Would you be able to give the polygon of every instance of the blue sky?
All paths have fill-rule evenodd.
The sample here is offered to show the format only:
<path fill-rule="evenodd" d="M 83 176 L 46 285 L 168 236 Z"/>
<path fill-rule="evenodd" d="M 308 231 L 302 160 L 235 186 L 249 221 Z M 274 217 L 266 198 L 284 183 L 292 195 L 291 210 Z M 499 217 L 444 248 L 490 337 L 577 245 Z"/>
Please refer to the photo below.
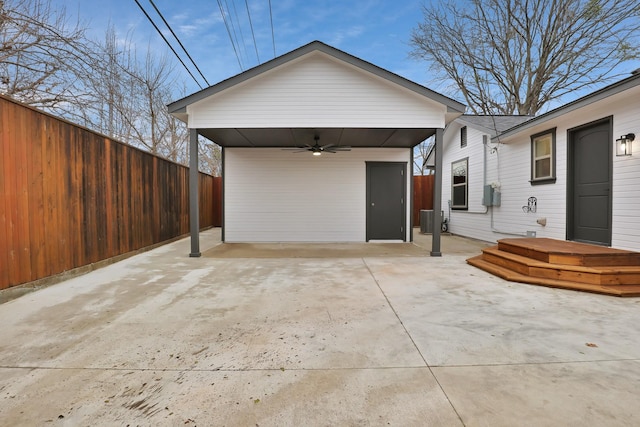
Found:
<path fill-rule="evenodd" d="M 384 0 L 271 0 L 276 55 L 281 55 L 314 40 L 319 40 L 409 79 L 438 90 L 429 78 L 426 64 L 409 58 L 409 40 L 411 31 L 422 18 L 421 8 L 422 0 L 388 1 Z M 221 5 L 230 9 L 228 24 L 234 28 L 241 68 L 231 43 L 217 0 L 154 0 L 155 4 L 181 40 L 211 85 L 259 64 L 247 12 L 248 3 L 260 62 L 264 62 L 274 57 L 268 0 L 220 0 Z M 120 38 L 128 37 L 136 44 L 139 54 L 143 56 L 149 46 L 157 52 L 169 50 L 143 14 L 134 0 L 89 1 L 85 0 L 52 0 L 54 7 L 66 6 L 68 16 L 77 17 L 87 25 L 91 37 L 102 39 L 109 22 L 114 25 Z M 177 70 L 181 72 L 187 85 L 187 93 L 196 92 L 199 88 L 177 61 Z M 148 0 L 138 0 L 162 29 L 166 30 Z M 171 35 L 166 31 L 169 41 Z"/>

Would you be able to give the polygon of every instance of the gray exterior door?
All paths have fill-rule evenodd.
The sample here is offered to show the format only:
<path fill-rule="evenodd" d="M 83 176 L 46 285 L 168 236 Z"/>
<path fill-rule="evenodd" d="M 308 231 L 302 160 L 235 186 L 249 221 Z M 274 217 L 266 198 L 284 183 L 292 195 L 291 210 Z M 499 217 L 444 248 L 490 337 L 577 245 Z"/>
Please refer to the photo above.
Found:
<path fill-rule="evenodd" d="M 366 162 L 367 196 L 366 240 L 399 240 L 406 241 L 405 223 L 406 219 L 406 179 L 405 175 L 406 163 L 396 162 Z"/>
<path fill-rule="evenodd" d="M 610 118 L 574 129 L 569 131 L 569 157 L 567 226 L 567 239 L 577 241 L 602 245 L 610 246 L 612 233 L 612 202 L 611 197 L 612 157 L 613 146 L 612 137 L 612 123 Z"/>

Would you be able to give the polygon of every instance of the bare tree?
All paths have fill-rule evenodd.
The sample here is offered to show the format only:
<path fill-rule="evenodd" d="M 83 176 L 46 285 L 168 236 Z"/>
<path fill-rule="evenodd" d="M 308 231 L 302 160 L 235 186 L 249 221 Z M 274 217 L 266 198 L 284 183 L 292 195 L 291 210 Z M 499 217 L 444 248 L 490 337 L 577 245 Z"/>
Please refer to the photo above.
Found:
<path fill-rule="evenodd" d="M 622 63 L 639 57 L 638 42 L 640 31 L 640 3 L 636 0 L 448 0 L 444 2 L 434 2 L 423 7 L 423 21 L 412 31 L 411 42 L 413 47 L 412 56 L 426 60 L 439 78 L 453 83 L 462 93 L 469 107 L 477 114 L 519 114 L 534 115 L 551 102 L 569 93 L 614 77 L 616 68 Z"/>
<path fill-rule="evenodd" d="M 413 166 L 413 175 L 429 175 L 433 172 L 427 166 L 426 161 L 433 148 L 435 144 L 435 137 L 431 137 L 414 147 Z"/>
<path fill-rule="evenodd" d="M 171 129 L 170 121 L 171 117 L 167 111 L 166 104 L 170 102 L 172 94 L 172 90 L 176 83 L 172 68 L 165 57 L 156 58 L 148 48 L 145 60 L 136 67 L 127 70 L 128 77 L 133 83 L 135 91 L 131 94 L 136 100 L 136 115 L 125 117 L 129 122 L 133 130 L 133 136 L 136 142 L 155 154 L 165 154 L 174 150 L 168 146 L 167 141 L 172 141 L 169 133 Z"/>
<path fill-rule="evenodd" d="M 166 105 L 172 100 L 184 94 L 186 88 L 166 56 L 155 56 L 149 47 L 143 60 L 139 59 L 136 49 L 129 36 L 119 37 L 113 25 L 107 29 L 104 41 L 87 40 L 81 24 L 69 25 L 64 9 L 53 10 L 50 0 L 0 0 L 0 92 L 28 104 L 36 106 L 119 140 L 181 163 L 188 163 L 188 132 L 185 125 L 169 114 Z M 207 173 L 220 174 L 220 147 L 206 142 L 201 145 L 201 165 Z"/>
<path fill-rule="evenodd" d="M 0 0 L 0 93 L 10 96 L 27 104 L 44 108 L 53 107 L 74 101 L 81 95 L 75 86 L 77 79 L 69 70 L 68 64 L 82 61 L 82 54 L 85 28 L 79 23 L 69 25 L 65 9 L 53 10 L 49 0 Z"/>
<path fill-rule="evenodd" d="M 221 147 L 214 143 L 203 138 L 200 138 L 199 149 L 199 169 L 202 171 L 214 176 L 221 176 L 222 172 L 222 152 Z"/>
<path fill-rule="evenodd" d="M 131 140 L 133 133 L 131 124 L 127 118 L 136 115 L 135 100 L 134 93 L 136 89 L 134 84 L 129 77 L 128 71 L 136 66 L 135 57 L 135 52 L 128 37 L 118 39 L 114 26 L 109 26 L 106 31 L 104 41 L 87 41 L 83 61 L 69 64 L 78 78 L 83 94 L 82 101 L 76 102 L 65 109 L 56 112 L 73 121 L 117 139 L 127 142 Z"/>

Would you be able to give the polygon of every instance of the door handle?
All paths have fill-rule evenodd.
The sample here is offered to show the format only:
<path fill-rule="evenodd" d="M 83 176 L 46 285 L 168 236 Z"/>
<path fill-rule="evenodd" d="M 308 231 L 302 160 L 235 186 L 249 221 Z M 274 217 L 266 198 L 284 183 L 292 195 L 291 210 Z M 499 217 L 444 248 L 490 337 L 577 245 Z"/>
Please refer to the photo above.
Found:
<path fill-rule="evenodd" d="M 373 202 L 371 202 L 371 206 L 375 206 L 375 203 Z"/>

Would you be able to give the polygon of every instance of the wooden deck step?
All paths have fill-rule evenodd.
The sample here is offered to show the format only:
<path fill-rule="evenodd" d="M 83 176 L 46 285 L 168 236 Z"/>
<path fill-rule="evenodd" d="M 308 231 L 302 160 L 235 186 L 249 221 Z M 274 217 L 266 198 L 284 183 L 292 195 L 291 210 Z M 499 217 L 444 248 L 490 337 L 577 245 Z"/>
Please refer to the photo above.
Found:
<path fill-rule="evenodd" d="M 468 259 L 468 263 L 505 279 L 518 282 L 620 296 L 640 296 L 640 253 L 580 243 L 541 238 L 500 239 L 497 246 L 484 249 L 481 255 Z"/>
<path fill-rule="evenodd" d="M 598 266 L 640 266 L 640 253 L 576 242 L 544 238 L 516 238 L 512 239 L 502 239 L 498 241 L 498 245 L 501 250 L 521 255 L 530 258 L 549 263 L 567 265 Z"/>
<path fill-rule="evenodd" d="M 602 294 L 621 297 L 640 297 L 640 285 L 607 285 L 607 286 L 575 282 L 553 279 L 533 277 L 527 276 L 501 266 L 485 261 L 481 255 L 466 260 L 469 264 L 509 281 L 542 286 Z"/>
<path fill-rule="evenodd" d="M 544 262 L 502 250 L 497 246 L 483 249 L 483 260 L 499 265 L 527 276 L 562 280 L 601 285 L 640 285 L 640 266 L 589 266 L 558 264 Z"/>

